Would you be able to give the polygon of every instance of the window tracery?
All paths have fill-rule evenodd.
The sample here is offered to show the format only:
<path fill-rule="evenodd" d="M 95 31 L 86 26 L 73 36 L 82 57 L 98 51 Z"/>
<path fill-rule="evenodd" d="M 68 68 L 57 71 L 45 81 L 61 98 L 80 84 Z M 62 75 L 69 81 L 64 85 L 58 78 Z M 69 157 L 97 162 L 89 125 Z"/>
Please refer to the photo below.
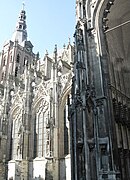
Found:
<path fill-rule="evenodd" d="M 41 157 L 45 156 L 46 146 L 45 142 L 46 136 L 46 119 L 48 106 L 48 102 L 47 102 L 44 97 L 41 102 L 38 105 L 36 111 L 36 118 L 35 122 L 36 120 L 35 127 L 35 137 L 36 135 L 35 141 L 34 143 L 36 147 L 34 147 L 35 151 L 36 151 L 35 153 L 37 157 Z"/>

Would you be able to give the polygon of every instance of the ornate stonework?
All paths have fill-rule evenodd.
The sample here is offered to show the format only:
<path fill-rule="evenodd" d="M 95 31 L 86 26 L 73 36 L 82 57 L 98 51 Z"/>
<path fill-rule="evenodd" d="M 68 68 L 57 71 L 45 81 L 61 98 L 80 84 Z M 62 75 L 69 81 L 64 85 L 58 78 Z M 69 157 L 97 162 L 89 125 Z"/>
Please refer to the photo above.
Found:
<path fill-rule="evenodd" d="M 47 53 L 43 59 L 40 59 L 39 54 L 33 54 L 33 46 L 31 42 L 27 40 L 25 9 L 20 12 L 20 20 L 18 20 L 18 25 L 13 35 L 12 40 L 8 42 L 6 46 L 4 46 L 0 61 L 1 62 L 0 71 L 0 143 L 2 143 L 2 149 L 0 149 L 0 168 L 3 168 L 2 180 L 6 177 L 6 179 L 22 179 L 26 180 L 39 179 L 49 179 L 51 177 L 56 180 L 60 177 L 62 179 L 62 172 L 66 167 L 70 167 L 69 138 L 68 136 L 69 132 L 69 124 L 67 116 L 68 108 L 67 101 L 67 97 L 70 93 L 71 81 L 72 76 L 71 69 L 71 64 L 73 61 L 73 47 L 70 43 L 61 50 L 59 51 L 56 46 L 52 57 Z M 66 155 L 65 151 L 61 144 L 65 144 L 68 154 L 68 158 L 65 159 Z M 11 57 L 9 58 L 5 55 L 8 53 Z M 65 131 L 66 135 L 64 138 L 64 132 Z M 21 31 L 18 30 L 22 27 Z"/>

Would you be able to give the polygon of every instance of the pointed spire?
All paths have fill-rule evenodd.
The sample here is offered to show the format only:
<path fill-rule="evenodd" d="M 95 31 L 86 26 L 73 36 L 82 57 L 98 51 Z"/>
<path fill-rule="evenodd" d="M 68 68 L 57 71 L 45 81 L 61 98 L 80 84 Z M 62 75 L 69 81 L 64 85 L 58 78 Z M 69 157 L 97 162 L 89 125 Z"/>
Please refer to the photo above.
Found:
<path fill-rule="evenodd" d="M 46 50 L 45 56 L 48 56 L 48 50 Z"/>
<path fill-rule="evenodd" d="M 24 12 L 25 6 L 25 2 L 23 2 L 22 5 L 22 9 Z"/>
<path fill-rule="evenodd" d="M 64 42 L 63 48 L 65 51 L 66 46 Z"/>
<path fill-rule="evenodd" d="M 69 37 L 68 45 L 71 45 L 71 38 Z"/>
<path fill-rule="evenodd" d="M 57 61 L 57 44 L 55 44 L 54 53 L 54 60 L 56 64 Z"/>
<path fill-rule="evenodd" d="M 14 41 L 18 41 L 19 44 L 21 44 L 25 41 L 27 40 L 27 34 L 26 27 L 27 29 L 26 22 L 26 13 L 24 9 L 25 9 L 25 5 L 23 2 L 22 10 L 20 12 L 19 19 L 18 19 L 15 31 L 13 34 L 12 39 L 13 43 Z"/>
<path fill-rule="evenodd" d="M 55 44 L 54 53 L 57 53 L 57 44 Z"/>

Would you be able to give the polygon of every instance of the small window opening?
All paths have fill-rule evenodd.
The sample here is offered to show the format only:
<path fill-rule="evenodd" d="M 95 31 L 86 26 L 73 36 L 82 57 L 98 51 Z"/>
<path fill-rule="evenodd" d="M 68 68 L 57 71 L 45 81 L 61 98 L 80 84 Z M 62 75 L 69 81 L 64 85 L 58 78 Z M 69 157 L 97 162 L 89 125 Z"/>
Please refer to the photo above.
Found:
<path fill-rule="evenodd" d="M 4 57 L 3 64 L 4 67 L 6 63 L 6 57 Z"/>
<path fill-rule="evenodd" d="M 22 29 L 22 25 L 19 25 L 19 28 Z"/>
<path fill-rule="evenodd" d="M 26 28 L 25 24 L 23 27 L 24 31 Z"/>
<path fill-rule="evenodd" d="M 17 77 L 18 71 L 18 67 L 16 67 L 15 70 L 15 77 Z"/>
<path fill-rule="evenodd" d="M 12 62 L 12 54 L 10 57 L 10 62 Z"/>
<path fill-rule="evenodd" d="M 1 78 L 3 81 L 4 77 L 4 71 L 2 74 L 2 78 Z"/>
<path fill-rule="evenodd" d="M 19 53 L 17 56 L 17 63 L 19 63 L 20 59 Z"/>

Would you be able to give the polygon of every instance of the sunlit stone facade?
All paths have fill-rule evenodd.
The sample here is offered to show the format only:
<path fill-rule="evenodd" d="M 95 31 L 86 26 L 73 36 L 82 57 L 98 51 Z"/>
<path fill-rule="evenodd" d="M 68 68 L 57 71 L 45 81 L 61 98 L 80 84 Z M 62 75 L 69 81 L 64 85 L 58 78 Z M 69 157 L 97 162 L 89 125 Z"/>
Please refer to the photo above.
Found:
<path fill-rule="evenodd" d="M 4 44 L 0 60 L 0 180 L 8 179 L 9 180 L 28 180 L 37 179 L 41 180 L 48 179 L 71 179 L 70 160 L 70 125 L 68 119 L 68 102 L 71 92 L 72 65 L 73 59 L 73 48 L 70 42 L 59 51 L 55 45 L 54 52 L 51 56 L 47 52 L 43 58 L 39 58 L 39 53 L 35 54 L 33 52 L 33 46 L 31 42 L 27 40 L 26 19 L 26 14 L 25 10 L 21 10 L 15 31 L 11 39 Z"/>
<path fill-rule="evenodd" d="M 49 55 L 47 51 L 43 59 L 39 57 L 39 53 L 34 54 L 32 42 L 27 40 L 26 19 L 26 14 L 25 10 L 21 10 L 16 29 L 10 41 L 6 42 L 0 55 L 0 180 L 10 179 L 17 180 L 32 180 L 34 179 L 45 180 L 129 180 L 130 178 L 130 34 L 130 4 L 129 0 L 76 0 L 76 24 L 74 36 L 75 42 L 73 47 L 70 43 L 61 50 L 55 46 L 53 54 Z"/>

